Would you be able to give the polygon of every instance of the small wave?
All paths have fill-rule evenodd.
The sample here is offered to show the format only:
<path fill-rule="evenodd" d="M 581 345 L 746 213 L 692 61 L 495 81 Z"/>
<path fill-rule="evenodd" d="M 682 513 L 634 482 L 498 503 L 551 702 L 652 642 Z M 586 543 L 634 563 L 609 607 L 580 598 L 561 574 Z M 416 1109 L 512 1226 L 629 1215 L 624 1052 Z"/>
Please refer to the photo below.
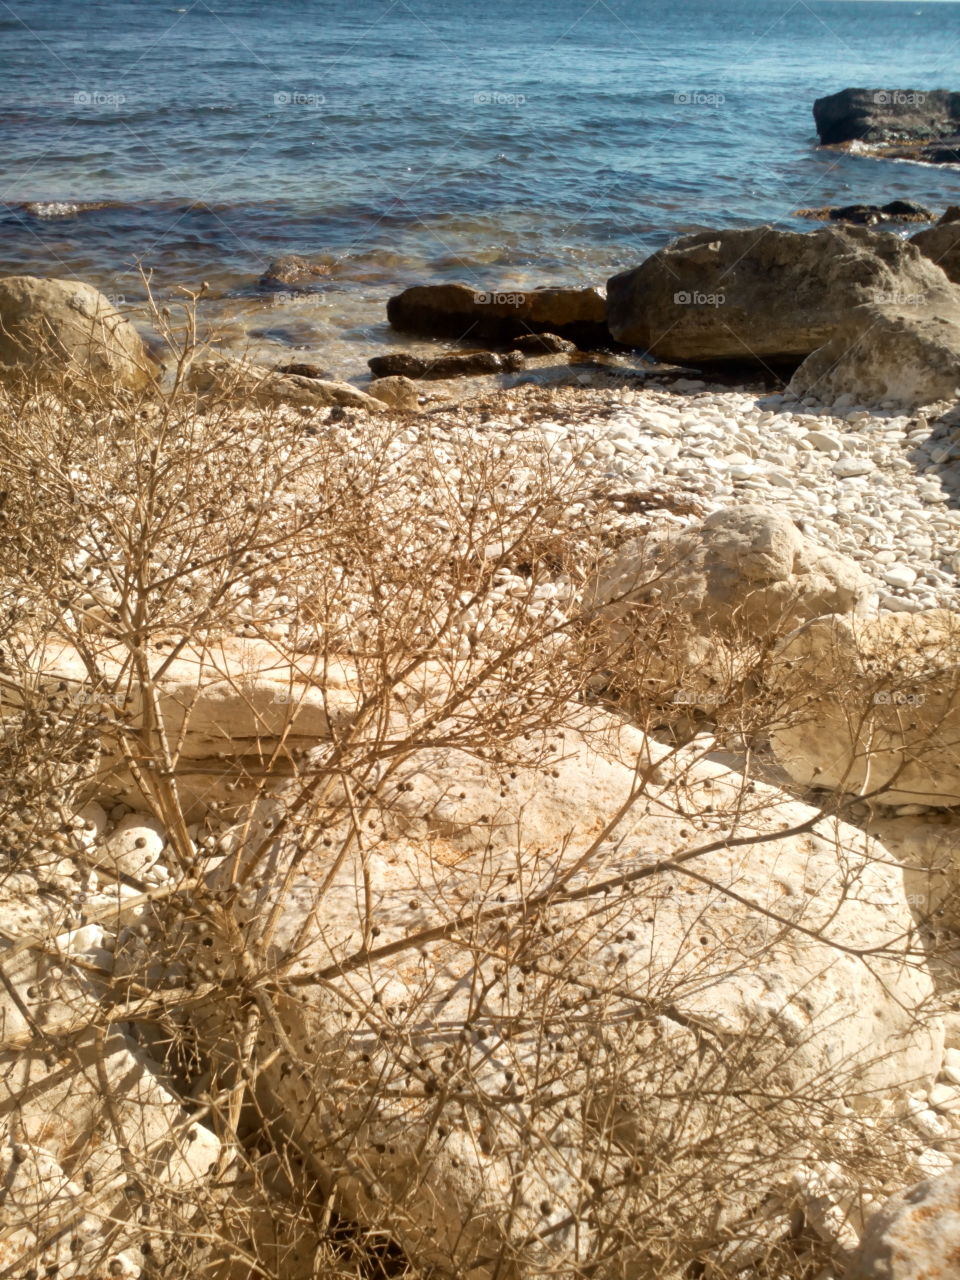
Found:
<path fill-rule="evenodd" d="M 37 218 L 48 220 L 74 217 L 78 214 L 94 210 L 113 207 L 118 207 L 117 202 L 109 201 L 39 201 L 24 203 L 21 207 L 26 212 Z"/>

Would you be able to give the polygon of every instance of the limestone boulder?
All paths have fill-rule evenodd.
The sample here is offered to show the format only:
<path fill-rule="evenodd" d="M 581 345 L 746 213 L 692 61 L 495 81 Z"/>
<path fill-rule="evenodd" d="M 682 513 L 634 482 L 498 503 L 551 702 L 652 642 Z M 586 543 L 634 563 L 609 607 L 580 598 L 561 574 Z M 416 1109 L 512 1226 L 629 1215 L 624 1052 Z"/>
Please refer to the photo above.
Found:
<path fill-rule="evenodd" d="M 856 227 L 830 226 L 805 234 L 765 226 L 742 230 L 710 231 L 682 237 L 632 269 L 608 281 L 609 328 L 615 339 L 667 360 L 800 361 L 830 340 L 852 306 L 922 298 L 931 306 L 939 300 L 960 302 L 960 296 L 942 271 L 915 247 L 893 234 Z"/>
<path fill-rule="evenodd" d="M 303 653 L 292 658 L 267 642 L 227 639 L 203 649 L 186 647 L 174 661 L 161 649 L 148 654 L 149 669 L 158 673 L 158 705 L 168 745 L 178 764 L 178 787 L 190 821 L 198 819 L 215 803 L 241 804 L 256 792 L 266 776 L 283 778 L 299 753 L 330 739 L 331 726 L 346 725 L 359 703 L 359 693 L 351 667 Z M 129 686 L 122 648 L 101 651 L 97 676 L 93 679 L 80 653 L 69 645 L 49 644 L 33 652 L 28 661 L 39 684 L 63 690 L 69 698 L 110 707 L 124 725 L 135 729 L 143 724 L 142 696 Z M 104 732 L 100 788 L 108 784 L 133 808 L 143 808 L 143 792 L 127 771 L 118 740 L 107 725 Z M 150 861 L 139 856 L 151 848 L 156 837 L 140 831 L 112 852 L 119 835 L 111 836 L 98 855 L 128 871 L 136 861 L 142 873 Z M 16 713 L 17 695 L 12 693 L 0 712 Z M 161 751 L 155 735 L 145 746 L 153 753 Z M 147 846 L 136 846 L 137 838 L 146 838 Z"/>
<path fill-rule="evenodd" d="M 78 392 L 90 392 L 99 387 L 139 392 L 154 384 L 158 370 L 136 329 L 103 294 L 90 285 L 77 281 L 20 276 L 0 277 L 0 381 L 15 382 L 21 380 L 57 383 L 62 377 Z"/>
<path fill-rule="evenodd" d="M 855 612 L 866 607 L 875 586 L 851 558 L 822 547 L 801 532 L 788 517 L 765 506 L 749 505 L 717 511 L 692 528 L 643 537 L 626 543 L 588 586 L 583 606 L 595 614 L 600 641 L 600 661 L 615 668 L 639 655 L 645 686 L 652 692 L 679 688 L 694 704 L 717 695 L 717 688 L 733 681 L 751 659 L 747 650 L 822 614 Z"/>
<path fill-rule="evenodd" d="M 957 1274 L 960 1263 L 960 1166 L 951 1171 L 908 1188 L 888 1200 L 869 1222 L 859 1249 L 846 1272 L 845 1280 L 944 1280 Z"/>
<path fill-rule="evenodd" d="M 419 412 L 419 394 L 413 381 L 408 376 L 394 375 L 373 380 L 370 387 L 370 395 L 381 401 L 390 408 L 404 412 Z"/>
<path fill-rule="evenodd" d="M 307 408 L 342 407 L 362 409 L 380 414 L 386 408 L 381 401 L 346 383 L 293 374 L 285 374 L 228 357 L 204 356 L 194 360 L 187 376 L 186 387 L 205 399 L 238 399 L 250 404 L 271 405 L 286 404 Z"/>
<path fill-rule="evenodd" d="M 843 394 L 852 394 L 861 405 L 889 401 L 908 411 L 943 399 L 955 400 L 960 389 L 960 300 L 922 294 L 900 298 L 894 306 L 854 306 L 838 324 L 832 337 L 802 363 L 793 376 L 788 388 L 800 397 L 812 397 L 830 404 Z"/>
<path fill-rule="evenodd" d="M 586 345 L 602 345 L 610 340 L 606 320 L 606 298 L 603 290 L 596 288 L 557 287 L 526 290 L 510 287 L 488 291 L 458 283 L 410 287 L 389 300 L 387 309 L 388 321 L 397 330 L 431 336 L 473 341 L 480 340 L 506 341 L 530 332 L 547 332 L 576 340 Z"/>
<path fill-rule="evenodd" d="M 960 804 L 960 616 L 944 609 L 913 614 L 885 613 L 873 617 L 829 616 L 810 622 L 785 639 L 771 667 L 770 679 L 783 701 L 770 739 L 778 761 L 797 782 L 874 798 L 886 804 L 950 807 Z"/>
<path fill-rule="evenodd" d="M 613 719 L 579 709 L 563 730 L 505 745 L 496 761 L 441 748 L 417 752 L 382 773 L 360 857 L 336 858 L 280 837 L 236 911 L 251 937 L 270 916 L 269 952 L 293 986 L 263 1025 L 264 1053 L 281 1052 L 260 1078 L 264 1108 L 278 1117 L 345 1216 L 375 1226 L 386 1221 L 416 1263 L 476 1278 L 590 1264 L 597 1241 L 672 1204 L 681 1216 L 677 1236 L 694 1246 L 702 1213 L 728 1224 L 763 1200 L 776 1167 L 795 1159 L 809 1125 L 789 1101 L 823 1078 L 853 1106 L 865 1110 L 939 1070 L 943 1027 L 919 1014 L 933 987 L 923 964 L 903 964 L 912 925 L 899 871 L 868 837 L 756 782 L 745 805 L 745 780 L 725 765 L 675 753 Z M 611 1272 L 647 1277 L 672 1273 L 655 1249 L 626 1241 Z M 225 1069 L 239 1052 L 223 1001 L 208 1012 L 207 1043 Z M 775 1126 L 742 1100 L 758 1070 L 765 1098 L 779 1097 Z M 647 1179 L 611 1174 L 636 1162 L 658 1169 L 654 1208 Z M 676 1158 L 700 1142 L 717 1155 L 711 1162 Z M 272 912 L 278 878 L 286 884 L 282 907 Z"/>

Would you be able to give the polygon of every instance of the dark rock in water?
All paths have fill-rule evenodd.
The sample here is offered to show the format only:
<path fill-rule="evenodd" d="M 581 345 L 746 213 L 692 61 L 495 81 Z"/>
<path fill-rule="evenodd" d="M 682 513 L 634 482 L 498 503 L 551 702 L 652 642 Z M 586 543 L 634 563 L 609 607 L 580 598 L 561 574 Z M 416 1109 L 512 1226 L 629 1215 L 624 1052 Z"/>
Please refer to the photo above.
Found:
<path fill-rule="evenodd" d="M 877 145 L 907 142 L 929 142 L 951 137 L 960 132 L 960 94 L 942 90 L 927 91 L 850 88 L 816 100 L 812 109 L 821 144 L 832 145 L 856 140 Z"/>
<path fill-rule="evenodd" d="M 428 362 L 420 358 L 407 353 L 399 352 L 376 357 L 369 359 L 368 364 L 374 379 L 397 376 L 403 376 L 409 378 L 421 378 Z"/>
<path fill-rule="evenodd" d="M 332 270 L 329 263 L 315 262 L 299 255 L 291 254 L 282 257 L 272 262 L 259 280 L 259 288 L 280 290 L 292 286 L 308 286 L 321 278 L 328 277 Z"/>
<path fill-rule="evenodd" d="M 282 374 L 332 381 L 334 376 L 328 371 L 322 370 L 319 366 L 308 363 L 299 363 L 295 362 L 276 366 L 275 371 Z"/>
<path fill-rule="evenodd" d="M 907 221 L 911 220 L 920 221 L 934 221 L 936 216 L 932 211 L 917 202 L 904 200 L 893 200 L 880 207 L 883 214 L 888 218 Z"/>
<path fill-rule="evenodd" d="M 408 378 L 436 380 L 469 376 L 487 375 L 515 371 L 524 367 L 525 359 L 521 352 L 511 352 L 504 355 L 488 351 L 443 353 L 430 361 L 404 353 L 394 353 L 369 359 L 368 365 L 374 378 L 401 376 Z"/>
<path fill-rule="evenodd" d="M 957 222 L 960 222 L 960 206 L 949 206 L 939 220 L 937 225 L 944 225 Z"/>
<path fill-rule="evenodd" d="M 634 268 L 608 281 L 609 325 L 615 338 L 670 361 L 798 361 L 827 342 L 850 308 L 867 303 L 883 304 L 918 298 L 957 300 L 956 290 L 938 267 L 924 258 L 918 247 L 893 234 L 857 227 L 829 226 L 804 234 L 767 226 L 743 230 L 709 231 L 681 238 Z"/>
<path fill-rule="evenodd" d="M 443 355 L 428 363 L 422 377 L 429 379 L 442 379 L 493 374 L 509 371 L 522 367 L 523 357 L 520 353 L 509 353 L 519 355 L 520 363 L 493 352 L 479 351 Z"/>
<path fill-rule="evenodd" d="M 803 209 L 796 211 L 796 216 L 828 221 L 844 222 L 853 225 L 874 225 L 881 222 L 933 222 L 937 217 L 932 211 L 913 201 L 896 200 L 883 205 L 858 204 L 849 206 Z"/>
<path fill-rule="evenodd" d="M 539 356 L 550 354 L 570 353 L 576 350 L 576 344 L 556 334 L 551 333 L 533 334 L 522 334 L 513 340 L 513 344 L 516 349 L 528 355 Z"/>
<path fill-rule="evenodd" d="M 939 224 L 918 233 L 911 237 L 911 243 L 917 246 L 924 255 L 939 266 L 953 282 L 960 283 L 960 221 Z"/>
<path fill-rule="evenodd" d="M 398 330 L 462 340 L 486 340 L 505 342 L 533 332 L 549 332 L 577 340 L 580 345 L 601 346 L 609 344 L 610 336 L 606 326 L 606 301 L 602 290 L 595 288 L 553 288 L 530 290 L 479 291 L 462 283 L 412 287 L 388 300 L 387 313 L 391 325 Z"/>

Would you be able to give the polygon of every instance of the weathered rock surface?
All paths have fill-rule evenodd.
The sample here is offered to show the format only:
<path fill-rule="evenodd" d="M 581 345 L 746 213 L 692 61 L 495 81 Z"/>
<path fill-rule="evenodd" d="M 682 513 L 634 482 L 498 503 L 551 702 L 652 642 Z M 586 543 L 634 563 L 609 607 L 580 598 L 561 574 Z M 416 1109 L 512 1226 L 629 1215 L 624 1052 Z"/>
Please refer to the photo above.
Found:
<path fill-rule="evenodd" d="M 845 1280 L 946 1280 L 960 1273 L 960 1167 L 911 1187 L 892 1197 L 869 1221 L 859 1249 L 846 1273 Z"/>
<path fill-rule="evenodd" d="M 784 697 L 780 720 L 770 736 L 775 756 L 797 782 L 875 797 L 885 803 L 942 807 L 960 805 L 960 616 L 942 609 L 919 613 L 886 613 L 871 617 L 825 617 L 808 623 L 784 641 L 769 676 Z"/>
<path fill-rule="evenodd" d="M 91 391 L 101 385 L 133 391 L 145 389 L 155 381 L 157 369 L 134 326 L 96 288 L 81 282 L 25 276 L 0 277 L 0 379 L 8 381 L 24 378 L 55 382 L 62 376 L 76 389 Z"/>
<path fill-rule="evenodd" d="M 419 408 L 419 397 L 416 386 L 410 378 L 398 375 L 374 379 L 371 385 L 369 394 L 391 408 L 405 412 L 417 412 Z"/>
<path fill-rule="evenodd" d="M 195 360 L 187 376 L 186 387 L 203 397 L 227 397 L 241 399 L 248 403 L 267 405 L 286 404 L 316 408 L 337 406 L 366 409 L 371 412 L 384 412 L 384 403 L 346 383 L 326 381 L 312 377 L 284 374 L 227 357 L 202 357 Z"/>
<path fill-rule="evenodd" d="M 274 757 L 279 750 L 285 760 L 331 736 L 331 724 L 346 723 L 360 699 L 349 670 L 342 665 L 320 665 L 320 659 L 305 654 L 290 663 L 269 643 L 236 639 L 202 651 L 187 649 L 167 667 L 159 685 L 158 707 L 169 743 L 176 744 L 180 793 L 190 818 L 201 817 L 211 802 L 240 802 L 254 792 L 268 773 L 280 777 L 284 770 Z M 70 694 L 116 700 L 118 686 L 128 693 L 121 679 L 123 653 L 106 651 L 100 655 L 101 683 L 94 689 L 81 656 L 71 647 L 54 645 L 32 654 L 33 669 L 51 686 L 63 685 Z M 103 769 L 134 808 L 142 808 L 142 793 L 128 776 L 116 743 L 105 733 Z M 130 693 L 125 709 L 127 721 L 139 725 L 143 712 L 138 695 Z M 147 656 L 152 671 L 163 667 L 169 657 L 158 651 Z M 118 849 L 122 863 L 128 854 L 134 858 L 146 848 Z M 4 700 L 12 710 L 16 700 L 11 697 Z M 152 741 L 151 750 L 159 752 L 159 743 Z"/>
<path fill-rule="evenodd" d="M 898 305 L 900 301 L 923 298 L 928 305 L 946 298 L 960 305 L 960 296 L 940 269 L 898 236 L 855 227 L 827 227 L 808 233 L 788 232 L 768 226 L 743 230 L 705 232 L 681 238 L 634 268 L 608 281 L 609 325 L 614 338 L 668 360 L 800 360 L 831 339 L 851 308 L 866 303 Z"/>
<path fill-rule="evenodd" d="M 814 118 L 821 144 L 831 145 L 855 140 L 875 144 L 909 142 L 920 143 L 954 136 L 960 132 L 960 94 L 941 90 L 895 90 L 850 88 L 816 100 L 813 107 Z"/>
<path fill-rule="evenodd" d="M 922 253 L 942 269 L 952 282 L 960 282 L 960 220 L 941 221 L 937 225 L 917 233 L 911 237 L 911 242 L 919 248 Z"/>
<path fill-rule="evenodd" d="M 387 775 L 375 809 L 388 834 L 330 870 L 302 861 L 288 889 L 271 952 L 295 946 L 294 972 L 321 976 L 276 1009 L 288 1047 L 261 1079 L 267 1108 L 282 1117 L 321 1180 L 334 1177 L 338 1209 L 361 1222 L 377 1222 L 384 1211 L 413 1260 L 477 1277 L 490 1276 L 505 1245 L 516 1276 L 532 1265 L 564 1267 L 588 1254 L 594 1234 L 630 1218 L 640 1191 L 608 1177 L 611 1125 L 619 1159 L 651 1159 L 662 1171 L 659 1205 L 675 1175 L 689 1204 L 702 1166 L 673 1167 L 679 1147 L 710 1140 L 729 1182 L 700 1189 L 725 1222 L 762 1200 L 772 1174 L 756 1153 L 779 1167 L 803 1149 L 806 1118 L 774 1135 L 753 1108 L 742 1138 L 743 1108 L 732 1092 L 689 1104 L 719 1065 L 742 1082 L 761 1069 L 766 1098 L 825 1077 L 857 1108 L 939 1070 L 943 1028 L 915 1015 L 932 988 L 924 969 L 898 960 L 911 923 L 899 871 L 856 830 L 828 820 L 799 835 L 782 834 L 817 818 L 815 812 L 757 784 L 743 807 L 743 780 L 721 765 L 676 757 L 641 734 L 580 710 L 581 727 L 506 747 L 501 765 L 442 749 L 416 752 Z M 221 1059 L 235 1055 L 220 1007 L 211 1010 L 209 1037 Z M 269 887 L 241 909 L 250 925 L 270 909 Z M 294 849 L 279 841 L 267 881 L 287 868 Z M 705 880 L 687 880 L 678 865 L 699 842 L 710 848 L 688 864 Z M 635 897 L 618 882 L 646 867 Z M 511 1187 L 518 1193 L 509 1216 L 502 1209 Z M 693 830 L 682 813 L 704 814 Z"/>
<path fill-rule="evenodd" d="M 539 331 L 553 333 L 593 345 L 610 342 L 606 326 L 606 301 L 602 290 L 595 288 L 546 288 L 527 291 L 508 289 L 485 292 L 464 284 L 413 286 L 388 301 L 387 315 L 391 325 L 398 330 L 462 340 L 491 339 L 504 342 L 521 335 Z"/>
<path fill-rule="evenodd" d="M 602 644 L 600 661 L 616 675 L 617 668 L 638 669 L 646 693 L 676 697 L 681 705 L 707 706 L 747 673 L 755 642 L 762 644 L 823 613 L 845 613 L 863 608 L 876 588 L 855 562 L 845 556 L 824 549 L 800 532 L 789 518 L 768 507 L 749 505 L 714 513 L 695 528 L 630 541 L 600 571 L 585 593 L 585 608 L 597 611 Z"/>
<path fill-rule="evenodd" d="M 955 399 L 960 388 L 960 300 L 921 294 L 899 300 L 896 306 L 856 306 L 837 322 L 833 337 L 808 357 L 794 373 L 788 388 L 798 396 L 830 402 L 847 393 L 864 405 L 888 402 L 909 410 L 944 399 Z"/>

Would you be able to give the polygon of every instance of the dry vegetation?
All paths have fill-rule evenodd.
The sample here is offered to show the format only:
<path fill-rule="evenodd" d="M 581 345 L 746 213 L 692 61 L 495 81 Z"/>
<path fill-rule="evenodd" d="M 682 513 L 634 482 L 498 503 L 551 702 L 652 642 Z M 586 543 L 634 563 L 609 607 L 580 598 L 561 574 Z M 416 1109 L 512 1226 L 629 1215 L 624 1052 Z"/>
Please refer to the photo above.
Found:
<path fill-rule="evenodd" d="M 0 980 L 22 1021 L 0 1031 L 6 1174 L 39 1158 L 21 1113 L 49 1092 L 52 1123 L 74 1104 L 53 1079 L 84 1080 L 102 1100 L 102 1115 L 59 1159 L 75 1191 L 49 1181 L 1 1206 L 0 1277 L 123 1275 L 127 1260 L 169 1278 L 416 1277 L 826 1277 L 837 1256 L 801 1193 L 800 1165 L 831 1166 L 838 1186 L 868 1197 L 902 1181 L 903 1137 L 890 1110 L 876 1106 L 868 1139 L 848 1101 L 862 1087 L 862 1063 L 836 1061 L 828 1073 L 799 1070 L 805 1037 L 777 1041 L 759 1021 L 723 1035 L 684 1011 L 714 979 L 799 935 L 830 937 L 832 917 L 783 918 L 697 873 L 710 851 L 743 848 L 765 859 L 778 801 L 754 780 L 775 703 L 765 684 L 763 646 L 714 693 L 709 727 L 741 752 L 745 774 L 715 814 L 675 811 L 692 828 L 638 861 L 619 840 L 627 812 L 649 801 L 654 768 L 640 757 L 628 799 L 590 839 L 554 842 L 552 831 L 483 836 L 484 815 L 464 818 L 448 785 L 421 791 L 424 760 L 499 779 L 506 805 L 517 775 L 553 784 L 576 736 L 601 731 L 584 711 L 614 692 L 640 726 L 659 731 L 678 796 L 700 757 L 695 718 L 670 737 L 689 672 L 663 673 L 683 620 L 646 613 L 657 695 L 644 660 L 602 654 L 607 676 L 598 678 L 596 619 L 576 609 L 582 586 L 611 540 L 593 479 L 573 468 L 560 474 L 535 440 L 464 439 L 441 423 L 241 408 L 228 397 L 199 409 L 178 382 L 172 391 L 121 403 L 24 386 L 0 399 L 0 611 L 3 619 L 0 844 L 9 917 Z M 198 756 L 189 739 L 202 699 L 171 722 L 163 683 L 182 660 L 210 661 L 240 637 L 293 677 L 262 707 L 262 670 L 223 672 L 239 700 L 270 725 L 258 739 Z M 168 1132 L 139 1133 L 119 1083 L 109 1077 L 110 1042 L 132 1034 L 184 1107 L 180 1130 L 210 1129 L 220 1143 L 213 1168 L 179 1186 L 167 1174 Z M 120 797 L 157 819 L 166 833 L 165 876 L 140 878 L 104 864 L 75 813 L 86 800 Z M 464 1132 L 496 1166 L 501 1200 L 495 1213 L 467 1170 L 456 1194 L 477 1199 L 476 1217 L 458 1236 L 445 1216 L 444 1186 L 470 1159 Z M 657 919 L 675 929 L 671 893 L 706 895 L 677 962 L 658 967 L 630 943 Z M 54 939 L 96 922 L 105 928 L 113 958 L 66 962 Z M 923 932 L 887 935 L 889 954 L 922 973 L 929 944 Z M 36 674 L 59 645 L 79 655 L 79 677 L 59 684 Z M 49 985 L 20 986 L 17 965 L 28 954 Z M 304 739 L 297 715 L 325 712 L 326 731 Z M 718 929 L 715 892 L 742 925 Z M 839 1194 L 840 1220 L 861 1207 Z M 821 812 L 785 830 L 809 833 Z M 190 332 L 175 352 L 185 368 Z"/>

